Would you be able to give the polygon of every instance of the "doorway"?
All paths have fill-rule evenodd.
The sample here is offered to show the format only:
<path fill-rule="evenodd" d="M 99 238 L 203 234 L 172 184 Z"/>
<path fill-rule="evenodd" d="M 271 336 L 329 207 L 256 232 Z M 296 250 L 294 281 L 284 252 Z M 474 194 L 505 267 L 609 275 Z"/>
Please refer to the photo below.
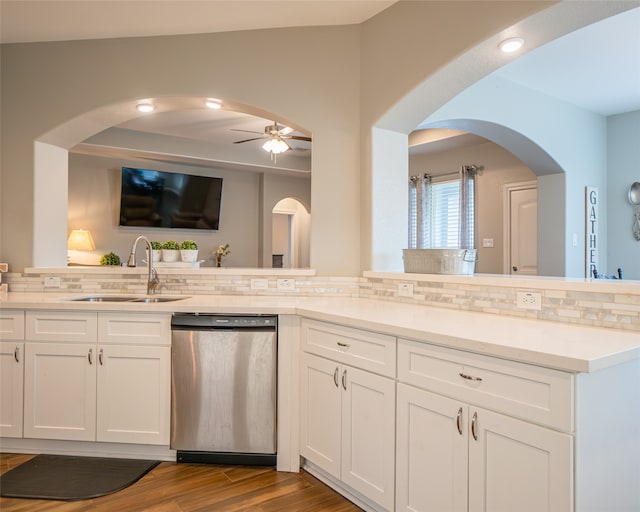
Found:
<path fill-rule="evenodd" d="M 526 182 L 512 183 L 504 185 L 503 192 L 504 234 L 504 273 L 533 276 L 537 275 L 537 181 L 528 181 Z"/>
<path fill-rule="evenodd" d="M 278 202 L 272 211 L 272 268 L 306 268 L 310 267 L 309 244 L 310 214 L 301 202 L 293 198 L 285 198 Z"/>

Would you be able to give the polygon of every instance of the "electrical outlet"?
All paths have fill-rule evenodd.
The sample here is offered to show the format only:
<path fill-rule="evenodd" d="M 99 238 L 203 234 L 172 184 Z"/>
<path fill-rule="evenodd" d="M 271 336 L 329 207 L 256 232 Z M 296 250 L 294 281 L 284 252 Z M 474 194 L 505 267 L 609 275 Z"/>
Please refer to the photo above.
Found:
<path fill-rule="evenodd" d="M 45 276 L 44 281 L 44 287 L 47 288 L 60 288 L 61 284 L 61 280 L 59 276 Z"/>
<path fill-rule="evenodd" d="M 254 290 L 263 290 L 268 289 L 268 280 L 266 279 L 251 279 L 251 289 Z"/>
<path fill-rule="evenodd" d="M 398 296 L 403 297 L 413 297 L 413 284 L 405 283 L 399 283 L 397 284 L 398 292 Z"/>
<path fill-rule="evenodd" d="M 492 238 L 485 238 L 484 237 L 482 246 L 485 248 L 493 248 L 494 246 L 494 239 Z"/>
<path fill-rule="evenodd" d="M 517 291 L 517 308 L 521 309 L 534 310 L 542 310 L 542 294 L 538 292 Z"/>
<path fill-rule="evenodd" d="M 277 289 L 280 290 L 294 290 L 295 288 L 295 281 L 292 279 L 278 279 L 277 282 Z"/>

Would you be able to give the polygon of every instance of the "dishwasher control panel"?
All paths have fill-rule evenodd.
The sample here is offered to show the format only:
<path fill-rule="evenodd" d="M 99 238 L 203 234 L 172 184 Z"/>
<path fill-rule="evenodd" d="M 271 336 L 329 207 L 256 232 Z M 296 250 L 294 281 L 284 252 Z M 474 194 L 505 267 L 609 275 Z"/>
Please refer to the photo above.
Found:
<path fill-rule="evenodd" d="M 247 328 L 276 328 L 277 324 L 277 315 L 228 315 L 189 313 L 175 313 L 172 318 L 172 327 L 211 328 L 211 329 L 220 328 L 232 329 Z"/>

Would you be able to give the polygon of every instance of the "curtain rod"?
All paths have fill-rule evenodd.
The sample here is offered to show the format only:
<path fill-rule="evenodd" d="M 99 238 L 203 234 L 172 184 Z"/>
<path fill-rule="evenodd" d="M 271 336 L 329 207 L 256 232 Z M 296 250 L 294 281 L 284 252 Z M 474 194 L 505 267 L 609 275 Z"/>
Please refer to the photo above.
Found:
<path fill-rule="evenodd" d="M 418 175 L 414 176 L 410 176 L 410 179 L 417 179 L 421 177 L 424 178 L 429 177 L 438 179 L 439 178 L 446 178 L 451 177 L 458 176 L 460 172 L 459 168 L 458 170 L 449 170 L 445 171 L 441 174 L 434 175 L 427 173 L 422 173 Z M 466 164 L 460 167 L 467 167 L 470 171 L 475 172 L 479 174 L 484 170 L 484 166 L 480 165 L 472 164 Z"/>

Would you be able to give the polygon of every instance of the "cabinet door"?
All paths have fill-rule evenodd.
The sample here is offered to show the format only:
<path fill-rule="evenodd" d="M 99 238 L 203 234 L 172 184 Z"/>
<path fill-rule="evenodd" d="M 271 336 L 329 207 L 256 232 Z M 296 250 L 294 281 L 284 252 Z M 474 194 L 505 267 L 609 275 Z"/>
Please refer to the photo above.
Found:
<path fill-rule="evenodd" d="M 170 347 L 156 347 L 117 345 L 99 345 L 98 350 L 97 402 L 97 441 L 169 445 L 170 408 Z"/>
<path fill-rule="evenodd" d="M 347 366 L 342 366 L 339 383 L 342 390 L 342 452 L 341 479 L 345 483 L 388 510 L 393 510 L 395 480 L 394 476 L 395 424 L 395 382 L 390 379 Z"/>
<path fill-rule="evenodd" d="M 23 433 L 23 383 L 24 361 L 24 343 L 0 342 L 0 437 L 12 437 L 21 438 Z"/>
<path fill-rule="evenodd" d="M 469 512 L 570 512 L 573 508 L 573 481 L 572 474 L 573 447 L 572 436 L 481 409 L 470 407 L 469 448 Z"/>
<path fill-rule="evenodd" d="M 336 478 L 340 478 L 341 428 L 341 390 L 339 386 L 340 368 L 338 364 L 332 361 L 308 354 L 303 354 L 301 372 L 301 455 Z"/>
<path fill-rule="evenodd" d="M 95 441 L 96 411 L 96 346 L 92 344 L 75 344 L 26 342 L 25 347 L 26 357 L 25 362 L 24 437 L 50 439 Z"/>
<path fill-rule="evenodd" d="M 468 406 L 457 401 L 402 384 L 398 384 L 397 389 L 397 482 L 396 510 L 418 512 L 461 512 L 467 510 L 468 439 L 467 428 Z"/>

